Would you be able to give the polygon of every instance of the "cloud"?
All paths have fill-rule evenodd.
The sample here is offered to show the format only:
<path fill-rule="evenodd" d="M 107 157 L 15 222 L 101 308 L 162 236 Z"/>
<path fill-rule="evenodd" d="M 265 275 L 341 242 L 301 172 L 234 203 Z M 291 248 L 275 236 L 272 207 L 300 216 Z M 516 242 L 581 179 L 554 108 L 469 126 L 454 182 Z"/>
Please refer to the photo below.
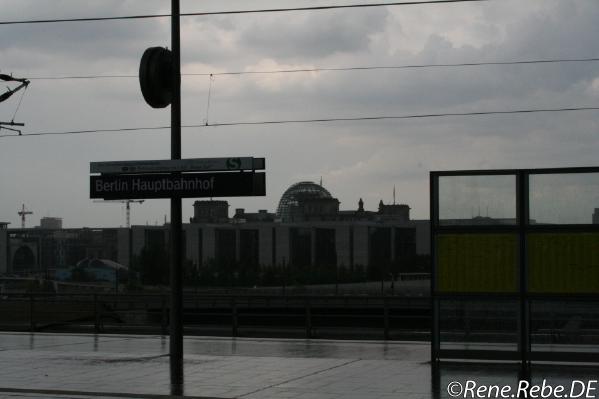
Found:
<path fill-rule="evenodd" d="M 183 129 L 183 155 L 187 157 L 240 156 L 254 155 L 267 157 L 267 197 L 229 199 L 232 207 L 274 209 L 282 192 L 297 180 L 323 178 L 326 187 L 352 210 L 361 196 L 372 210 L 381 198 L 389 203 L 394 185 L 416 218 L 428 216 L 428 174 L 429 170 L 593 165 L 599 148 L 596 111 L 566 113 L 376 121 Z M 322 67 L 423 64 L 581 57 L 596 57 L 599 52 L 599 3 L 590 1 L 560 1 L 526 2 L 507 0 L 466 5 L 420 6 L 320 12 L 183 18 L 182 23 L 182 59 L 185 72 L 249 71 Z M 552 64 L 256 75 L 216 76 L 211 86 L 210 122 L 248 121 L 394 115 L 596 105 L 599 94 L 597 63 Z M 16 210 L 23 201 L 37 213 L 63 217 L 67 226 L 123 224 L 121 211 L 97 207 L 87 199 L 88 162 L 94 160 L 169 158 L 169 131 L 135 133 L 0 139 L 0 185 L 1 189 L 0 218 L 17 224 Z M 169 44 L 169 20 L 153 20 L 46 25 L 0 26 L 0 70 L 22 76 L 109 74 L 136 74 L 144 48 Z M 169 124 L 169 110 L 153 110 L 143 102 L 136 78 L 88 81 L 32 81 L 17 117 L 26 123 L 25 132 L 163 125 Z M 168 1 L 148 1 L 11 0 L 3 2 L 3 20 L 16 19 L 168 12 Z M 183 124 L 204 122 L 210 79 L 205 76 L 183 78 Z M 162 220 L 169 207 L 166 201 L 148 201 L 133 213 L 134 224 Z M 183 11 L 222 10 L 222 2 L 183 2 Z M 260 0 L 250 7 L 303 6 L 308 2 Z M 0 106 L 0 120 L 10 119 L 17 103 L 11 99 Z M 227 8 L 248 8 L 247 2 L 227 2 Z M 190 200 L 184 207 L 187 218 L 192 212 Z"/>
<path fill-rule="evenodd" d="M 366 9 L 356 13 L 327 12 L 319 14 L 315 13 L 303 14 L 293 18 L 283 18 L 279 15 L 267 16 L 243 29 L 239 36 L 239 45 L 246 51 L 252 51 L 267 55 L 271 58 L 290 59 L 308 59 L 328 57 L 337 53 L 367 52 L 371 41 L 371 35 L 381 32 L 388 14 L 387 10 L 383 8 Z"/>

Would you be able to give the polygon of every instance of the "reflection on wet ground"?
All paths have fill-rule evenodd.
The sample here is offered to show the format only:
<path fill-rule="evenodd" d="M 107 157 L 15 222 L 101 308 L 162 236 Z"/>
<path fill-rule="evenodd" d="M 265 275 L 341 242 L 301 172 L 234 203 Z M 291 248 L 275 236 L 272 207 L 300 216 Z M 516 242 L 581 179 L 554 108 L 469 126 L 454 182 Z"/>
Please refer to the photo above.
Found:
<path fill-rule="evenodd" d="M 186 337 L 185 342 L 185 394 L 190 397 L 202 397 L 266 399 L 274 398 L 331 399 L 451 398 L 449 387 L 474 381 L 478 385 L 506 385 L 516 388 L 518 383 L 518 368 L 512 364 L 494 365 L 474 363 L 444 363 L 437 374 L 431 374 L 429 344 L 424 342 L 345 341 Z M 165 398 L 170 394 L 168 347 L 168 337 L 158 336 L 0 333 L 0 397 L 13 398 Z M 599 377 L 598 369 L 589 367 L 538 366 L 533 369 L 532 384 L 541 384 L 545 378 L 549 383 L 568 385 L 575 379 L 585 381 Z"/>
<path fill-rule="evenodd" d="M 355 358 L 377 360 L 427 360 L 429 356 L 429 342 L 371 341 L 339 341 L 319 340 L 228 338 L 185 337 L 185 354 L 194 354 L 224 356 L 291 357 L 306 358 Z M 134 335 L 94 335 L 64 334 L 0 334 L 0 350 L 13 350 L 17 349 L 73 351 L 78 352 L 84 351 L 118 353 L 139 352 L 168 354 L 168 337 L 160 336 Z"/>

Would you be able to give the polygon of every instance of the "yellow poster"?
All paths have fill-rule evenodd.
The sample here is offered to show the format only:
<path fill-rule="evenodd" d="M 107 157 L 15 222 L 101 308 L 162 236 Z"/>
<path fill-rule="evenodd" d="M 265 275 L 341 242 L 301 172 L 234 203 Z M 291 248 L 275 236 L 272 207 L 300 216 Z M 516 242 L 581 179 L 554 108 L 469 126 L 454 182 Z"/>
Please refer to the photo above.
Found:
<path fill-rule="evenodd" d="M 537 293 L 599 293 L 599 233 L 539 233 L 528 235 L 529 292 Z"/>
<path fill-rule="evenodd" d="M 488 292 L 492 293 L 505 292 L 513 293 L 518 291 L 518 270 L 517 266 L 518 242 L 517 235 L 513 234 L 451 234 L 451 235 L 438 235 L 437 287 L 439 292 Z"/>

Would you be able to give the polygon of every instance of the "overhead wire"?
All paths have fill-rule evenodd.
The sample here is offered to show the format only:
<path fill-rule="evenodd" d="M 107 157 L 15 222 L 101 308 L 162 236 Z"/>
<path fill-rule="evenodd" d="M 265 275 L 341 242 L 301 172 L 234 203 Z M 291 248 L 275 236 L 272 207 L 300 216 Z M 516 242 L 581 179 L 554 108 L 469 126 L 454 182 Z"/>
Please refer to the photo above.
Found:
<path fill-rule="evenodd" d="M 494 110 L 490 111 L 460 112 L 433 113 L 425 114 L 392 115 L 372 116 L 304 119 L 272 120 L 258 121 L 246 121 L 182 125 L 181 128 L 195 128 L 218 127 L 236 126 L 288 124 L 324 123 L 343 122 L 354 122 L 363 121 L 386 120 L 417 119 L 449 117 L 465 117 L 497 115 L 547 113 L 599 110 L 599 106 L 588 106 L 584 107 L 547 108 L 541 109 Z M 46 132 L 24 133 L 20 135 L 2 135 L 0 138 L 7 137 L 43 136 L 52 135 L 68 135 L 102 133 L 131 132 L 149 130 L 163 130 L 170 129 L 170 126 L 155 126 L 153 127 L 141 127 L 110 129 L 99 129 L 77 130 L 57 132 Z"/>
<path fill-rule="evenodd" d="M 587 58 L 542 59 L 528 60 L 502 61 L 475 62 L 459 63 L 423 64 L 417 64 L 378 66 L 325 67 L 304 68 L 290 69 L 248 71 L 237 71 L 190 73 L 182 73 L 181 76 L 215 76 L 238 75 L 295 73 L 355 71 L 384 70 L 419 69 L 432 68 L 472 67 L 483 66 L 529 65 L 536 64 L 571 63 L 599 62 L 599 57 L 591 57 Z M 138 75 L 130 74 L 124 75 L 82 75 L 60 76 L 41 76 L 27 78 L 30 80 L 52 80 L 97 79 L 128 78 L 138 78 Z"/>
<path fill-rule="evenodd" d="M 436 68 L 463 67 L 502 65 L 542 64 L 543 63 L 562 63 L 585 62 L 598 62 L 599 58 L 578 58 L 574 59 L 557 59 L 535 60 L 501 61 L 458 63 L 430 64 L 414 64 L 390 66 L 367 66 L 345 67 L 323 67 L 309 68 L 287 69 L 259 71 L 239 71 L 211 73 L 210 75 L 236 75 L 259 74 L 294 73 L 305 72 L 325 72 L 348 71 L 379 70 L 413 69 Z M 205 73 L 186 73 L 185 76 L 203 76 L 208 75 Z"/>
<path fill-rule="evenodd" d="M 390 6 L 431 5 L 439 4 L 484 2 L 492 0 L 421 0 L 419 1 L 413 1 L 381 3 L 362 3 L 342 5 L 329 5 L 319 6 L 297 7 L 262 9 L 231 10 L 225 11 L 199 12 L 181 13 L 180 17 L 223 15 L 271 13 L 306 11 L 315 11 L 341 9 L 362 8 Z M 155 18 L 164 18 L 171 17 L 171 14 L 144 14 L 142 15 L 137 15 L 106 17 L 92 17 L 74 18 L 52 19 L 26 20 L 0 21 L 0 25 L 37 24 L 54 23 L 77 22 L 105 21 L 118 20 L 148 19 Z"/>
<path fill-rule="evenodd" d="M 378 120 L 405 119 L 493 115 L 579 111 L 592 110 L 599 110 L 599 107 L 572 107 L 568 108 L 544 109 L 525 109 L 517 110 L 422 114 L 391 116 L 379 116 L 284 120 L 230 122 L 192 125 L 186 125 L 181 128 L 217 127 L 230 126 L 333 122 Z M 378 66 L 288 69 L 259 71 L 239 71 L 208 73 L 186 73 L 181 76 L 210 76 L 260 74 L 291 73 L 331 71 L 347 71 L 393 69 L 405 69 L 478 66 L 579 62 L 597 62 L 599 58 L 578 58 L 571 59 L 529 60 L 444 64 L 422 64 L 391 66 Z M 492 0 L 428 0 L 426 1 L 414 1 L 383 3 L 362 3 L 356 4 L 282 8 L 185 13 L 181 13 L 181 17 L 243 14 L 327 10 L 389 6 L 429 5 L 438 4 L 483 2 Z M 9 21 L 0 21 L 0 25 L 32 24 L 47 23 L 77 22 L 142 19 L 171 17 L 171 14 L 147 14 L 112 17 L 99 17 Z M 168 129 L 170 126 L 156 126 L 154 127 L 144 127 L 109 129 L 96 129 L 55 132 L 42 132 L 21 134 L 17 137 L 30 136 L 61 135 L 139 131 Z M 98 79 L 115 78 L 137 78 L 137 75 L 118 75 L 95 75 L 44 77 L 32 77 L 31 80 Z M 17 135 L 3 135 L 2 137 L 14 137 Z"/>
<path fill-rule="evenodd" d="M 28 85 L 26 85 L 24 89 L 21 93 L 17 106 L 12 116 L 12 119 L 11 119 L 13 122 L 20 108 L 24 97 L 28 87 Z"/>

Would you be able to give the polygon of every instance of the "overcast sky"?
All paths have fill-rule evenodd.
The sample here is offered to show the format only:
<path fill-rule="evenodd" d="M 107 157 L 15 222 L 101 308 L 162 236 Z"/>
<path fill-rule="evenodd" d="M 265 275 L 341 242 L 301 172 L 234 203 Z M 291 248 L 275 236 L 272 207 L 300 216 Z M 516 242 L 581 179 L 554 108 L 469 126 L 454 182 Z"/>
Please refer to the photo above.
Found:
<path fill-rule="evenodd" d="M 428 218 L 428 174 L 431 170 L 536 167 L 593 166 L 599 164 L 599 110 L 565 113 L 254 126 L 183 129 L 183 157 L 257 156 L 267 158 L 267 197 L 229 199 L 232 215 L 234 208 L 275 210 L 281 194 L 293 183 L 304 180 L 320 181 L 341 202 L 341 209 L 356 209 L 359 198 L 363 198 L 367 209 L 376 209 L 379 201 L 392 202 L 394 185 L 398 202 L 411 205 L 413 218 Z M 182 18 L 182 73 L 206 73 L 321 67 L 342 67 L 599 57 L 599 3 L 595 0 L 496 0 L 482 3 L 388 7 L 246 15 L 191 17 Z M 183 124 L 300 119 L 589 106 L 599 106 L 599 62 L 581 63 L 227 76 L 215 76 L 208 116 L 206 111 L 209 77 L 183 77 Z M 65 227 L 125 225 L 124 207 L 119 204 L 98 204 L 89 199 L 89 161 L 164 159 L 170 157 L 169 130 L 84 135 L 0 138 L 0 220 L 19 226 L 17 211 L 23 202 L 33 213 L 27 226 L 37 225 L 41 216 L 63 217 Z M 0 72 L 28 78 L 73 75 L 137 74 L 141 55 L 148 46 L 170 46 L 170 19 L 146 19 L 118 21 L 28 25 L 0 25 Z M 23 133 L 169 125 L 170 110 L 154 110 L 144 103 L 136 78 L 89 80 L 33 80 L 14 121 L 26 123 Z M 170 12 L 170 0 L 0 0 L 1 20 L 125 15 Z M 182 1 L 182 12 L 354 3 L 346 0 Z M 133 224 L 162 223 L 168 211 L 168 200 L 149 200 L 132 208 Z M 0 121 L 11 120 L 19 99 L 17 95 L 0 105 Z M 184 200 L 184 221 L 193 215 L 192 200 Z M 591 192 L 587 197 L 599 207 L 599 197 Z"/>

